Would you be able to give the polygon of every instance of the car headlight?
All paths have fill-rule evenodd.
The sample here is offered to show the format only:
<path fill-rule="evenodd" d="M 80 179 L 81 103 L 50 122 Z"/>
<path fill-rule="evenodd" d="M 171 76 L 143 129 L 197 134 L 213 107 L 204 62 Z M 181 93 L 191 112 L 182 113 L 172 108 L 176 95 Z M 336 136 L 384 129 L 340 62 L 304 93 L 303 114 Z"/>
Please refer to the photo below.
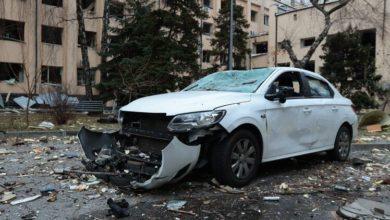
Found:
<path fill-rule="evenodd" d="M 225 110 L 213 110 L 215 111 L 200 112 L 184 114 L 175 116 L 171 121 L 168 126 L 168 129 L 172 132 L 186 132 L 195 129 L 207 127 L 215 124 L 221 121 L 224 116 L 226 112 Z"/>

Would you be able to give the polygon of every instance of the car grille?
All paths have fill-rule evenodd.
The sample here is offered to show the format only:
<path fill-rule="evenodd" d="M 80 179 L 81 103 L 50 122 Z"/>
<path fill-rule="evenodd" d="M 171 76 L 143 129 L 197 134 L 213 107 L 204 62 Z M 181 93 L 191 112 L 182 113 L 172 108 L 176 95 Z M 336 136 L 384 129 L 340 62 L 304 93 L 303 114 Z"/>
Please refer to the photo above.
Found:
<path fill-rule="evenodd" d="M 121 133 L 127 136 L 132 137 L 136 145 L 141 151 L 151 153 L 156 153 L 161 154 L 161 150 L 165 148 L 172 139 L 173 138 L 172 134 L 168 131 L 167 127 L 172 118 L 167 116 L 164 114 L 147 113 L 129 112 L 123 112 L 123 121 Z"/>

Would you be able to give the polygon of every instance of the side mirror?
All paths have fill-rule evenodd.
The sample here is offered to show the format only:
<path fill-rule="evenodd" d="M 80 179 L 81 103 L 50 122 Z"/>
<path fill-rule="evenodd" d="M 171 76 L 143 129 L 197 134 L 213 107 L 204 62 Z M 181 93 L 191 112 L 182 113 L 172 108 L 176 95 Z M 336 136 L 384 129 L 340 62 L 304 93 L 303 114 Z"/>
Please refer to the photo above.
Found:
<path fill-rule="evenodd" d="M 275 101 L 273 100 L 278 99 L 280 103 L 285 103 L 286 101 L 286 96 L 287 98 L 288 94 L 292 94 L 294 91 L 295 90 L 291 87 L 285 86 L 279 86 L 278 89 L 276 93 L 272 94 L 267 94 L 266 93 L 265 98 L 271 101 Z"/>

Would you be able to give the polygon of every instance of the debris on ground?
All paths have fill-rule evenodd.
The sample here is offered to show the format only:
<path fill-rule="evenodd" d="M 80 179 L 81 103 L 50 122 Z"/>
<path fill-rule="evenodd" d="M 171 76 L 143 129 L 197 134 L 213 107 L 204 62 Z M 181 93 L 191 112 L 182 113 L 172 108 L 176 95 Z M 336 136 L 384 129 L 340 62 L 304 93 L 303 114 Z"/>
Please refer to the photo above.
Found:
<path fill-rule="evenodd" d="M 244 191 L 225 185 L 221 185 L 214 177 L 211 181 L 211 184 L 215 186 L 217 190 L 225 193 L 236 194 L 240 194 L 244 193 Z"/>
<path fill-rule="evenodd" d="M 176 211 L 184 207 L 184 206 L 187 202 L 188 201 L 180 200 L 171 200 L 173 201 L 169 201 L 167 204 L 167 208 L 168 210 L 172 210 Z"/>
<path fill-rule="evenodd" d="M 55 126 L 52 122 L 44 121 L 42 122 L 38 125 L 39 128 L 46 129 L 53 129 Z"/>
<path fill-rule="evenodd" d="M 129 207 L 129 203 L 124 199 L 123 199 L 119 201 L 115 201 L 111 198 L 110 197 L 107 201 L 107 203 L 110 209 L 109 211 L 109 215 L 113 215 L 117 218 L 119 218 L 128 217 L 130 214 Z"/>
<path fill-rule="evenodd" d="M 336 185 L 334 186 L 335 190 L 339 191 L 348 192 L 351 190 L 349 188 L 341 185 Z"/>
<path fill-rule="evenodd" d="M 8 150 L 4 148 L 0 148 L 0 155 L 15 154 L 16 152 L 17 151 Z"/>
<path fill-rule="evenodd" d="M 340 216 L 344 218 L 355 219 L 390 219 L 390 205 L 388 204 L 383 203 L 365 199 L 360 198 L 350 204 L 340 207 L 338 211 L 337 212 Z"/>
<path fill-rule="evenodd" d="M 263 196 L 263 201 L 279 201 L 280 199 L 280 197 L 278 196 L 265 196 L 264 198 Z"/>
<path fill-rule="evenodd" d="M 352 157 L 352 165 L 355 166 L 361 166 L 367 163 L 371 162 L 371 160 L 364 158 L 358 158 L 354 157 L 353 159 Z"/>
<path fill-rule="evenodd" d="M 55 191 L 51 191 L 53 192 L 50 192 L 47 200 L 49 202 L 55 202 L 57 199 L 57 194 L 59 194 Z"/>
<path fill-rule="evenodd" d="M 26 110 L 28 105 L 28 109 L 29 108 L 36 104 L 36 102 L 35 101 L 24 96 L 19 96 L 21 97 L 14 98 L 13 101 L 17 104 L 23 109 Z"/>
<path fill-rule="evenodd" d="M 4 192 L 2 197 L 0 201 L 0 203 L 8 203 L 10 201 L 15 199 L 16 197 L 16 195 L 14 193 L 7 191 L 5 192 Z"/>
<path fill-rule="evenodd" d="M 28 202 L 33 201 L 41 197 L 42 196 L 41 194 L 37 194 L 37 195 L 21 199 L 12 201 L 10 204 L 13 205 L 17 205 L 19 204 Z"/>
<path fill-rule="evenodd" d="M 367 131 L 370 133 L 381 132 L 382 130 L 382 125 L 380 124 L 373 124 L 375 125 L 370 125 L 366 127 Z"/>

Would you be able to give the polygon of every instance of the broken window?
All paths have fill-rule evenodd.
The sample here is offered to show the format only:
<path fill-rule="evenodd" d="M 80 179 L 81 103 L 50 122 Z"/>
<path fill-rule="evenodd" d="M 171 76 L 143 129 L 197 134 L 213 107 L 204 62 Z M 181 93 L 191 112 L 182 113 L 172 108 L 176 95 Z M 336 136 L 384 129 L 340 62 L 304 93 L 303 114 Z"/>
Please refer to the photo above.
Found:
<path fill-rule="evenodd" d="M 81 1 L 81 5 L 84 11 L 85 10 L 86 10 L 90 12 L 94 12 L 95 10 L 95 0 L 83 0 Z"/>
<path fill-rule="evenodd" d="M 22 64 L 12 63 L 6 63 L 0 62 L 0 81 L 16 79 L 14 80 L 18 82 L 23 82 L 24 78 L 24 73 L 23 66 Z"/>
<path fill-rule="evenodd" d="M 11 40 L 24 41 L 24 23 L 22 22 L 8 20 L 0 19 L 0 40 Z"/>
<path fill-rule="evenodd" d="M 212 29 L 212 24 L 205 22 L 203 24 L 203 34 L 207 35 L 211 35 Z"/>
<path fill-rule="evenodd" d="M 61 84 L 62 80 L 62 76 L 61 78 L 62 73 L 62 69 L 61 67 L 47 66 L 42 66 L 41 79 L 41 83 L 60 84 Z"/>
<path fill-rule="evenodd" d="M 251 20 L 252 22 L 256 22 L 257 16 L 257 12 L 252 10 L 251 11 Z"/>
<path fill-rule="evenodd" d="M 263 68 L 261 69 L 252 70 L 244 71 L 226 71 L 214 73 L 207 76 L 195 82 L 183 90 L 188 91 L 222 91 L 241 92 L 250 93 L 255 92 L 262 83 L 274 72 L 274 68 Z"/>
<path fill-rule="evenodd" d="M 96 32 L 85 31 L 87 32 L 85 32 L 86 36 L 86 45 L 89 47 L 95 48 L 96 46 Z M 79 34 L 78 43 L 80 46 L 81 44 L 81 39 Z"/>
<path fill-rule="evenodd" d="M 203 0 L 203 3 L 204 7 L 211 8 L 212 8 L 212 0 Z"/>
<path fill-rule="evenodd" d="M 62 7 L 63 5 L 63 1 L 61 0 L 42 0 L 42 4 L 50 5 L 58 7 Z"/>
<path fill-rule="evenodd" d="M 299 72 L 285 72 L 280 75 L 271 85 L 271 86 L 268 91 L 267 94 L 277 94 L 279 88 L 284 87 L 292 88 L 292 90 L 287 92 L 286 94 L 286 98 L 293 97 L 302 97 L 304 96 L 303 91 L 303 84 Z"/>
<path fill-rule="evenodd" d="M 122 19 L 124 16 L 124 11 L 125 5 L 123 3 L 112 1 L 110 4 L 110 15 L 115 18 L 120 19 Z"/>
<path fill-rule="evenodd" d="M 269 26 L 269 15 L 264 15 L 264 25 Z"/>
<path fill-rule="evenodd" d="M 42 42 L 46 43 L 62 45 L 62 28 L 46 26 L 42 26 Z"/>
<path fill-rule="evenodd" d="M 256 43 L 254 46 L 253 54 L 263 54 L 268 52 L 268 42 L 259 42 L 261 43 Z"/>
<path fill-rule="evenodd" d="M 203 62 L 206 63 L 210 63 L 211 55 L 211 51 L 205 50 L 203 52 Z"/>
<path fill-rule="evenodd" d="M 301 47 L 306 47 L 310 46 L 314 43 L 315 39 L 314 37 L 310 37 L 312 38 L 301 39 Z"/>
<path fill-rule="evenodd" d="M 85 84 L 85 79 L 84 72 L 82 68 L 78 68 L 77 71 L 77 85 L 80 86 L 84 86 Z M 91 78 L 91 85 L 95 85 L 95 79 L 96 71 L 94 70 L 90 70 Z"/>
<path fill-rule="evenodd" d="M 330 88 L 328 84 L 320 80 L 316 79 L 312 77 L 306 76 L 307 80 L 308 78 L 308 82 L 310 89 L 311 97 L 322 98 L 331 98 L 333 95 L 333 93 Z"/>

